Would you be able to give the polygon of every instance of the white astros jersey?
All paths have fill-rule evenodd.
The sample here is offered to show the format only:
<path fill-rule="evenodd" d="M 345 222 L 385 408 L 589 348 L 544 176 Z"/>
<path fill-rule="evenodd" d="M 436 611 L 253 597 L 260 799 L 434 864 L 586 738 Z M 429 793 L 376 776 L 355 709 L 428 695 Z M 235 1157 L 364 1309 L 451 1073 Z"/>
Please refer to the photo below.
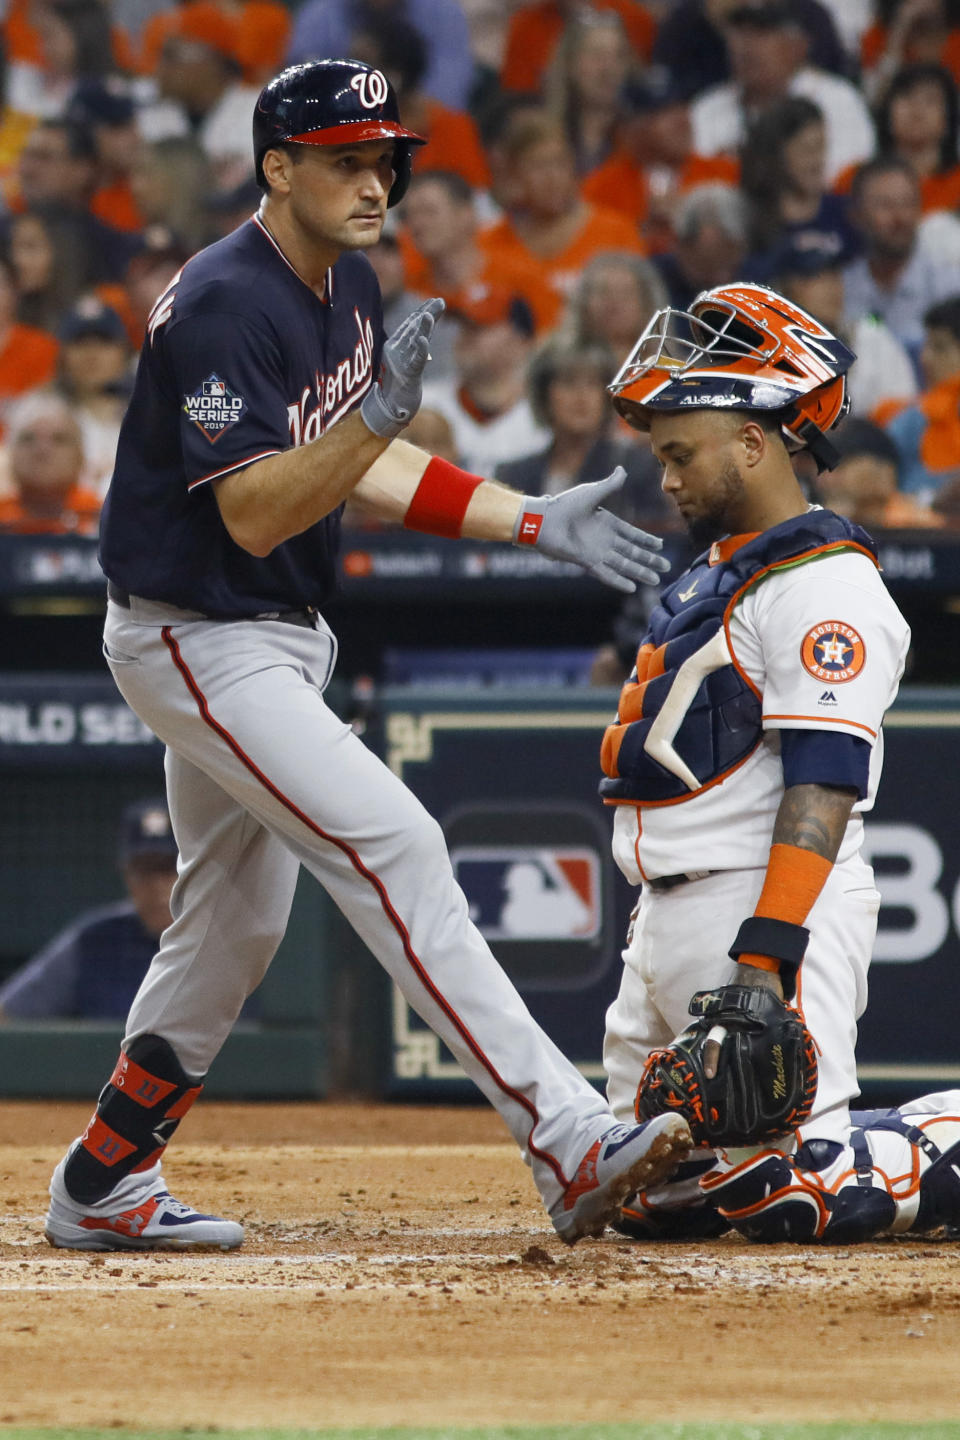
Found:
<path fill-rule="evenodd" d="M 768 860 L 773 824 L 784 790 L 778 732 L 784 729 L 837 730 L 868 741 L 872 747 L 868 795 L 855 805 L 837 860 L 840 864 L 860 848 L 863 813 L 872 807 L 882 764 L 881 720 L 897 694 L 911 634 L 872 561 L 861 552 L 831 552 L 774 572 L 748 590 L 731 615 L 727 636 L 734 663 L 762 700 L 763 741 L 743 763 L 712 785 L 673 802 L 638 805 L 621 802 L 615 808 L 613 854 L 630 883 L 681 872 L 764 867 Z"/>

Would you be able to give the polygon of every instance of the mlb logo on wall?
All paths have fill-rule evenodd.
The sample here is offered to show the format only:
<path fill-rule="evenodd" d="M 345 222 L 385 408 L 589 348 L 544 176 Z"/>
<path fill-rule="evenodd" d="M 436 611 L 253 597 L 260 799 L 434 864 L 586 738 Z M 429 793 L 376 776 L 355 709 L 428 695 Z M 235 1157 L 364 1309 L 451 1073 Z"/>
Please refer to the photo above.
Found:
<path fill-rule="evenodd" d="M 466 896 L 473 921 L 487 940 L 582 940 L 596 937 L 600 928 L 600 860 L 596 852 L 588 848 L 479 846 L 452 850 L 451 857 L 455 875 Z"/>
<path fill-rule="evenodd" d="M 239 421 L 246 408 L 246 403 L 242 397 L 234 393 L 222 378 L 212 373 L 193 394 L 185 396 L 183 408 L 189 419 L 195 423 L 213 444 L 229 427 Z"/>

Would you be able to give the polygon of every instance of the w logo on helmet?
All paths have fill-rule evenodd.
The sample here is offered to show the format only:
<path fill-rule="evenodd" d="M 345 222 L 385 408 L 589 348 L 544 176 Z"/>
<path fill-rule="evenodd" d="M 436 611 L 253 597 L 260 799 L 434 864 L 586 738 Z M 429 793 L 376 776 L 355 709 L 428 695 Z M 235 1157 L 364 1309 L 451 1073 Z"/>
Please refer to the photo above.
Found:
<path fill-rule="evenodd" d="M 366 109 L 371 110 L 381 107 L 388 97 L 389 89 L 388 83 L 384 75 L 379 70 L 368 70 L 353 75 L 350 81 L 350 87 L 357 92 L 360 102 Z"/>

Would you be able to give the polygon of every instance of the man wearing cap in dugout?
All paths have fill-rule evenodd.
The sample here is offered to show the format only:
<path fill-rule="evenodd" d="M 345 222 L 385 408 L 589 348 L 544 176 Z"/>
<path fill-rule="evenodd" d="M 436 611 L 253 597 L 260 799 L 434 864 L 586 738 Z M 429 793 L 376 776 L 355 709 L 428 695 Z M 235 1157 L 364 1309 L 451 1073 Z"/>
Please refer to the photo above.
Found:
<path fill-rule="evenodd" d="M 84 911 L 0 987 L 0 1020 L 61 1018 L 118 1019 L 125 1017 L 154 954 L 160 934 L 170 922 L 170 896 L 176 876 L 177 851 L 165 800 L 157 797 L 129 806 L 122 815 L 117 859 L 127 892 L 126 899 Z"/>

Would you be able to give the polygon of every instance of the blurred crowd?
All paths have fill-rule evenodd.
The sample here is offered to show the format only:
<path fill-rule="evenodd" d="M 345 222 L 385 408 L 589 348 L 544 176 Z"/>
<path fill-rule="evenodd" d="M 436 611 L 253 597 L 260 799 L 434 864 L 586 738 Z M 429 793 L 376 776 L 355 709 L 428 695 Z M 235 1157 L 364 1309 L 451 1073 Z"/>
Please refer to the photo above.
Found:
<path fill-rule="evenodd" d="M 605 389 L 657 308 L 686 305 L 700 289 L 744 278 L 779 288 L 847 340 L 858 355 L 837 469 L 810 482 L 812 495 L 869 527 L 960 527 L 960 0 L 305 0 L 296 8 L 270 0 L 5 0 L 0 131 L 0 532 L 95 534 L 147 314 L 192 252 L 229 232 L 257 209 L 249 127 L 258 88 L 287 62 L 347 54 L 381 67 L 397 88 L 404 122 L 431 142 L 416 153 L 413 183 L 371 256 L 382 285 L 388 330 L 425 294 L 445 297 L 422 407 L 408 434 L 426 449 L 530 493 L 551 493 L 625 465 L 622 513 L 661 528 L 673 523 L 649 448 L 613 415 Z"/>

